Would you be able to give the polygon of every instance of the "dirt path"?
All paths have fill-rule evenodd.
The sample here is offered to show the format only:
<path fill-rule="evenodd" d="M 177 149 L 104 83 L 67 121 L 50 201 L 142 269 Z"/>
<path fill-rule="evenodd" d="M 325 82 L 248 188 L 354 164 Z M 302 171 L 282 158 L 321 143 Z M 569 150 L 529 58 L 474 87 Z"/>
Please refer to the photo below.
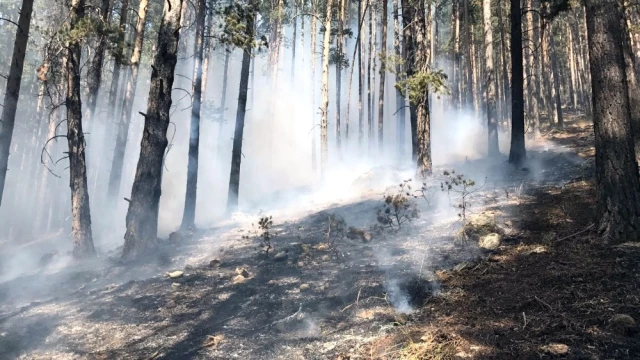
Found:
<path fill-rule="evenodd" d="M 296 211 L 272 211 L 275 237 L 269 258 L 263 254 L 251 224 L 256 218 L 204 232 L 175 243 L 165 243 L 155 260 L 136 266 L 120 266 L 109 261 L 54 273 L 25 276 L 0 284 L 0 358 L 49 359 L 204 359 L 217 358 L 274 359 L 399 358 L 413 351 L 426 350 L 425 358 L 470 357 L 536 358 L 546 353 L 541 349 L 559 328 L 586 331 L 589 325 L 564 313 L 566 281 L 580 282 L 589 276 L 602 276 L 606 269 L 596 264 L 598 271 L 577 277 L 567 273 L 580 258 L 577 237 L 561 239 L 575 229 L 588 226 L 592 218 L 588 180 L 593 177 L 593 163 L 588 156 L 588 141 L 578 142 L 588 131 L 577 126 L 571 136 L 536 142 L 530 152 L 530 164 L 521 169 L 512 169 L 502 162 L 473 161 L 449 166 L 477 181 L 482 190 L 470 196 L 470 214 L 491 210 L 509 234 L 497 252 L 485 253 L 473 244 L 460 245 L 452 240 L 460 224 L 454 200 L 440 191 L 440 177 L 429 184 L 435 194 L 430 205 L 420 201 L 421 217 L 397 231 L 372 231 L 371 242 L 338 236 L 335 220 L 330 237 L 326 237 L 332 219 L 343 219 L 347 227 L 369 228 L 376 223 L 376 212 L 381 206 L 384 186 L 351 199 L 310 207 L 302 197 Z M 630 305 L 618 309 L 608 296 L 606 304 L 637 318 L 638 298 L 628 293 L 624 301 Z M 608 359 L 619 356 L 599 349 L 600 343 L 585 342 L 584 354 L 606 354 Z M 608 264 L 623 282 L 630 281 L 620 272 L 634 270 L 625 263 Z M 586 302 L 590 290 L 579 288 L 574 296 Z M 183 270 L 180 278 L 168 279 L 166 271 Z M 553 248 L 575 248 L 575 253 L 557 254 Z M 558 342 L 575 343 L 576 332 L 568 332 L 569 338 Z M 398 184 L 404 173 L 388 177 Z M 544 311 L 556 321 L 540 320 Z M 238 278 L 237 269 L 245 269 L 246 278 Z M 627 291 L 637 278 L 620 288 Z M 327 240 L 335 242 L 335 247 L 326 248 Z M 40 302 L 28 304 L 39 293 Z M 522 313 L 529 320 L 522 326 Z"/>

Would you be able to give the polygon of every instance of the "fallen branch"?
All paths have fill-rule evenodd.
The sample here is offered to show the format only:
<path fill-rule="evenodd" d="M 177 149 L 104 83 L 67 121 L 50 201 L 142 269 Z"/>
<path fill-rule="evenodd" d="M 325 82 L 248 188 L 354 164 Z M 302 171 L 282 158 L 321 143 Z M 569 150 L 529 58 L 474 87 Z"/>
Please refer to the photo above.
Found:
<path fill-rule="evenodd" d="M 588 231 L 595 226 L 595 224 L 591 224 L 586 228 L 585 229 L 578 232 L 562 238 L 556 241 L 558 241 L 558 242 L 566 240 L 573 237 L 581 234 Z"/>

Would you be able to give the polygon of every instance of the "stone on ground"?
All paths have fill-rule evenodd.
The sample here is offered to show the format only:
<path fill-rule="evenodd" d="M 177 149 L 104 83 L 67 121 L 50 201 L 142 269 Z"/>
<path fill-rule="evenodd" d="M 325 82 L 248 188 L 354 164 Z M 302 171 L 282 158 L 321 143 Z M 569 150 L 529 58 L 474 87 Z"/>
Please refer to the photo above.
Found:
<path fill-rule="evenodd" d="M 478 246 L 483 249 L 488 250 L 494 250 L 498 249 L 502 242 L 502 235 L 501 235 L 497 233 L 492 233 L 482 236 L 478 241 Z"/>

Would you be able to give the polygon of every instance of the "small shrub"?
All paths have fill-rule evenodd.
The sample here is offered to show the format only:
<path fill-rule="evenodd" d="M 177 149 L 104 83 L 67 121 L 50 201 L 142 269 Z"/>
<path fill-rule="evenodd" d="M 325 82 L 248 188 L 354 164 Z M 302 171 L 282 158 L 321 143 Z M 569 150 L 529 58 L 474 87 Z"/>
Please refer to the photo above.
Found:
<path fill-rule="evenodd" d="M 416 196 L 411 194 L 411 180 L 408 179 L 399 184 L 398 193 L 391 195 L 386 195 L 384 198 L 384 204 L 382 208 L 377 211 L 377 220 L 381 225 L 392 229 L 399 230 L 403 224 L 419 217 L 419 211 L 415 202 L 411 200 Z"/>
<path fill-rule="evenodd" d="M 260 249 L 265 252 L 266 256 L 268 256 L 270 251 L 273 249 L 272 240 L 276 234 L 272 230 L 273 223 L 272 216 L 261 217 L 258 223 L 258 227 L 256 229 L 255 224 L 252 224 L 253 229 L 251 233 L 253 234 L 254 238 L 260 240 Z M 248 235 L 241 237 L 244 239 L 249 239 L 252 237 Z"/>
<path fill-rule="evenodd" d="M 462 219 L 463 223 L 466 222 L 467 213 L 470 205 L 469 196 L 481 190 L 484 185 L 483 185 L 476 189 L 476 183 L 474 180 L 466 178 L 463 174 L 456 174 L 454 170 L 449 171 L 445 170 L 443 173 L 445 180 L 441 184 L 441 191 L 446 192 L 450 195 L 453 193 L 459 194 L 461 201 L 453 206 L 459 210 L 458 216 Z"/>

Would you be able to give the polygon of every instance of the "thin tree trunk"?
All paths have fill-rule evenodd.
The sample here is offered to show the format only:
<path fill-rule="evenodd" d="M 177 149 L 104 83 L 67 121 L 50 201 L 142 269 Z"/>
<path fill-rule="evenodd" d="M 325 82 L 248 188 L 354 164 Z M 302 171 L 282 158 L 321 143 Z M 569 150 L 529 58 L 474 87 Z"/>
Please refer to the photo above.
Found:
<path fill-rule="evenodd" d="M 228 84 L 228 75 L 229 63 L 231 52 L 230 50 L 225 48 L 225 56 L 223 72 L 223 78 L 221 95 L 220 106 L 218 135 L 217 139 L 218 153 L 220 154 L 223 147 L 223 134 L 224 124 L 226 120 L 225 116 L 226 110 L 226 104 Z"/>
<path fill-rule="evenodd" d="M 576 62 L 574 52 L 574 40 L 572 34 L 571 27 L 567 25 L 566 29 L 567 43 L 569 73 L 570 75 L 570 97 L 572 109 L 576 110 L 578 106 L 577 104 L 578 94 L 578 89 L 576 71 Z"/>
<path fill-rule="evenodd" d="M 397 126 L 398 158 L 401 159 L 404 157 L 405 133 L 406 122 L 405 99 L 400 84 L 402 84 L 403 76 L 403 68 L 401 60 L 402 56 L 402 46 L 400 38 L 402 29 L 399 17 L 399 0 L 393 0 L 394 20 L 394 51 L 396 59 L 395 71 L 396 81 L 395 92 L 397 120 Z"/>
<path fill-rule="evenodd" d="M 230 176 L 227 204 L 227 212 L 230 213 L 236 210 L 238 206 L 242 150 L 243 137 L 247 98 L 247 90 L 249 78 L 249 72 L 251 60 L 251 44 L 247 44 L 243 52 L 238 102 L 232 153 Z M 251 15 L 247 18 L 246 31 L 246 35 L 248 39 L 253 39 L 254 19 L 256 9 L 252 9 Z"/>
<path fill-rule="evenodd" d="M 168 141 L 166 136 L 170 120 L 171 95 L 174 79 L 174 72 L 177 61 L 177 52 L 180 34 L 180 19 L 183 0 L 164 0 L 164 6 L 163 15 L 158 34 L 157 50 L 152 68 L 150 88 L 147 109 L 139 159 L 138 163 L 126 220 L 126 230 L 123 256 L 125 260 L 138 258 L 154 246 L 157 240 L 158 215 L 161 190 L 162 169 L 165 152 Z"/>
<path fill-rule="evenodd" d="M 327 128 L 329 103 L 329 56 L 331 32 L 331 21 L 333 6 L 333 1 L 327 1 L 326 7 L 325 28 L 323 46 L 322 73 L 321 96 L 322 100 L 321 117 L 321 176 L 323 179 L 327 171 L 328 155 L 328 132 Z"/>
<path fill-rule="evenodd" d="M 206 94 L 207 84 L 208 84 L 209 66 L 211 56 L 212 48 L 212 42 L 211 33 L 213 25 L 213 6 L 209 6 L 207 9 L 207 18 L 205 30 L 204 49 L 203 61 L 202 76 L 202 86 L 201 88 L 203 93 Z"/>
<path fill-rule="evenodd" d="M 640 183 L 632 138 L 628 85 L 626 80 L 623 44 L 622 9 L 618 0 L 586 0 L 586 22 L 588 30 L 588 47 L 590 56 L 593 97 L 594 121 L 596 148 L 596 177 L 599 220 L 599 229 L 605 241 L 619 242 L 636 241 L 640 240 L 640 199 L 639 195 Z"/>
<path fill-rule="evenodd" d="M 19 97 L 25 57 L 30 28 L 30 23 L 32 12 L 33 0 L 23 0 L 17 27 L 9 75 L 7 79 L 5 94 L 2 106 L 2 115 L 0 125 L 0 204 L 1 206 L 8 167 L 8 161 L 15 122 L 15 118 Z"/>
<path fill-rule="evenodd" d="M 361 152 L 362 150 L 364 135 L 364 111 L 363 107 L 364 99 L 364 75 L 363 71 L 364 65 L 364 59 L 362 55 L 362 50 L 364 38 L 363 17 L 365 16 L 364 11 L 364 7 L 365 5 L 362 0 L 358 0 L 358 23 L 360 24 L 359 35 L 359 39 L 357 44 L 358 60 L 358 76 L 359 80 L 358 89 L 358 147 Z"/>
<path fill-rule="evenodd" d="M 452 107 L 457 108 L 459 104 L 457 103 L 458 95 L 458 88 L 457 84 L 459 76 L 459 69 L 457 65 L 458 49 L 457 50 L 458 38 L 458 10 L 458 0 L 452 0 L 451 2 L 452 6 L 450 22 L 451 27 L 450 32 L 451 36 L 450 41 L 450 52 L 451 74 L 451 84 L 452 92 L 451 97 Z"/>
<path fill-rule="evenodd" d="M 344 14 L 344 9 L 346 5 L 346 0 L 339 0 L 338 27 L 336 34 L 336 48 L 338 56 L 337 55 L 336 69 L 335 73 L 336 77 L 336 122 L 335 126 L 336 136 L 336 146 L 338 155 L 341 159 L 341 91 L 342 79 L 341 81 L 344 56 L 343 44 Z"/>
<path fill-rule="evenodd" d="M 535 59 L 535 50 L 538 44 L 535 40 L 534 18 L 533 20 L 534 12 L 532 11 L 527 11 L 526 15 L 527 27 L 527 44 L 526 48 L 529 48 L 528 54 L 527 81 L 526 83 L 529 90 L 529 102 L 531 106 L 531 121 L 533 136 L 537 138 L 540 134 L 540 118 L 538 100 L 539 95 L 537 70 L 537 63 Z M 533 0 L 527 0 L 526 8 L 533 9 Z"/>
<path fill-rule="evenodd" d="M 553 24 L 551 21 L 549 24 L 549 47 L 552 72 L 553 84 L 554 89 L 553 92 L 555 104 L 555 109 L 557 113 L 557 123 L 559 128 L 564 128 L 563 113 L 561 100 L 560 77 L 557 55 L 555 48 L 555 40 L 553 34 Z"/>
<path fill-rule="evenodd" d="M 293 28 L 292 51 L 291 74 L 291 78 L 290 80 L 292 85 L 294 83 L 296 63 L 295 59 L 296 59 L 297 32 L 298 6 L 298 0 L 293 0 Z"/>
<path fill-rule="evenodd" d="M 371 73 L 372 75 L 373 49 L 373 8 L 369 13 L 369 22 L 368 33 L 369 37 L 367 63 L 367 121 L 368 127 L 367 127 L 368 143 L 369 153 L 372 147 L 373 137 L 373 114 L 371 110 L 372 108 L 372 87 L 373 83 Z"/>
<path fill-rule="evenodd" d="M 549 54 L 548 37 L 548 28 L 544 25 L 546 20 L 542 19 L 541 42 L 541 55 L 544 69 L 547 69 L 542 73 L 544 74 L 545 102 L 550 126 L 553 127 L 558 123 L 557 113 L 555 110 L 555 104 L 553 90 L 553 71 L 551 71 L 551 63 Z"/>
<path fill-rule="evenodd" d="M 417 176 L 420 180 L 432 175 L 431 143 L 430 140 L 430 118 L 429 95 L 428 88 L 425 88 L 422 96 L 417 96 L 414 100 L 416 107 L 416 119 L 415 136 L 417 144 Z M 414 44 L 416 67 L 422 73 L 430 71 L 430 43 L 428 40 L 428 32 L 431 30 L 428 28 L 424 3 L 419 3 L 414 5 L 413 14 L 409 13 L 408 17 L 413 21 L 412 30 L 416 35 L 415 38 L 416 46 Z"/>
<path fill-rule="evenodd" d="M 387 0 L 383 0 L 381 3 L 382 8 L 381 31 L 381 53 L 380 80 L 380 85 L 378 105 L 378 147 L 381 154 L 383 150 L 384 130 L 384 94 L 385 86 L 386 64 L 387 32 L 388 12 L 388 4 Z"/>
<path fill-rule="evenodd" d="M 468 0 L 463 0 L 464 29 L 465 33 L 464 40 L 465 64 L 466 72 L 465 97 L 465 106 L 472 106 L 474 101 L 473 88 L 473 71 L 471 45 L 472 47 L 471 39 L 472 25 L 469 19 L 470 16 L 468 8 Z"/>
<path fill-rule="evenodd" d="M 315 15 L 310 17 L 311 25 L 311 46 L 310 53 L 311 75 L 311 97 L 312 101 L 311 108 L 312 113 L 311 120 L 312 129 L 311 134 L 312 137 L 311 142 L 312 171 L 315 173 L 317 170 L 317 148 L 315 131 L 316 125 L 315 119 L 316 111 L 315 105 L 316 101 L 315 89 L 316 83 L 315 75 L 316 71 L 316 49 L 317 45 L 316 41 L 317 33 L 317 24 Z M 311 4 L 314 11 L 317 9 L 318 1 L 316 0 Z"/>
<path fill-rule="evenodd" d="M 121 116 L 118 126 L 118 130 L 114 152 L 108 188 L 108 200 L 112 206 L 117 206 L 116 200 L 119 195 L 127 143 L 132 112 L 138 80 L 139 67 L 142 54 L 148 4 L 148 0 L 140 0 L 138 12 L 138 18 L 136 28 L 136 33 L 133 50 L 130 61 L 131 74 L 128 80 L 126 90 L 123 101 Z"/>
<path fill-rule="evenodd" d="M 76 41 L 68 43 L 67 75 L 67 93 L 66 97 L 68 154 L 70 167 L 70 180 L 72 215 L 72 232 L 74 244 L 73 255 L 78 258 L 91 257 L 96 256 L 92 238 L 91 221 L 85 157 L 85 141 L 82 126 L 82 114 L 80 81 L 81 63 L 81 45 Z M 70 27 L 73 31 L 82 20 L 84 16 L 85 0 L 73 0 L 71 4 Z"/>
<path fill-rule="evenodd" d="M 520 4 L 520 0 L 511 0 L 511 46 L 512 80 L 511 94 L 512 106 L 512 118 L 511 145 L 509 159 L 509 163 L 519 166 L 526 158 L 525 140 L 523 82 L 523 63 L 522 40 L 522 21 Z"/>
<path fill-rule="evenodd" d="M 402 0 L 402 5 L 403 13 L 402 17 L 403 21 L 403 30 L 404 52 L 405 70 L 406 78 L 409 79 L 413 77 L 416 72 L 418 62 L 417 57 L 415 31 L 415 27 L 413 23 L 416 11 L 411 4 L 411 0 Z M 417 136 L 418 128 L 417 111 L 418 103 L 410 98 L 410 121 L 412 148 L 412 161 L 417 162 L 418 160 L 418 140 Z"/>
<path fill-rule="evenodd" d="M 507 44 L 505 38 L 505 34 L 506 30 L 503 21 L 503 8 L 501 0 L 498 0 L 498 23 L 500 30 L 501 54 L 501 63 L 502 67 L 503 79 L 502 87 L 505 100 L 503 110 L 503 117 L 508 119 L 508 114 L 510 107 L 511 101 L 510 92 L 510 88 L 509 73 L 507 67 L 507 61 L 506 57 L 507 51 Z"/>
<path fill-rule="evenodd" d="M 89 124 L 90 129 L 94 129 L 94 117 L 99 90 L 101 85 L 102 75 L 102 71 L 107 43 L 107 35 L 101 35 L 93 58 L 87 72 L 87 92 L 86 96 L 87 102 L 87 109 L 85 117 Z M 110 0 L 102 0 L 101 13 L 102 17 L 102 21 L 106 26 L 109 22 L 111 13 L 110 4 Z"/>
<path fill-rule="evenodd" d="M 486 101 L 487 105 L 486 111 L 487 115 L 488 143 L 488 156 L 494 156 L 499 154 L 499 149 L 497 125 L 498 123 L 496 107 L 496 93 L 497 81 L 493 61 L 493 38 L 491 18 L 491 0 L 482 0 L 482 6 L 483 10 L 484 32 L 485 66 Z"/>
<path fill-rule="evenodd" d="M 191 115 L 189 145 L 188 155 L 187 178 L 185 201 L 181 229 L 185 230 L 195 228 L 195 219 L 197 190 L 200 132 L 200 116 L 202 97 L 202 68 L 204 44 L 204 37 L 205 17 L 206 7 L 205 0 L 198 0 L 196 18 L 195 22 L 196 29 L 194 49 L 193 84 L 192 88 L 193 98 L 191 110 Z"/>
<path fill-rule="evenodd" d="M 638 81 L 638 76 L 635 65 L 638 60 L 633 53 L 631 32 L 629 28 L 629 21 L 626 9 L 624 12 L 625 19 L 623 51 L 624 51 L 625 68 L 625 72 L 628 85 L 630 109 L 631 129 L 633 134 L 636 158 L 640 158 L 640 87 Z"/>
<path fill-rule="evenodd" d="M 121 10 L 119 26 L 119 31 L 117 41 L 117 47 L 114 56 L 114 66 L 112 74 L 112 80 L 109 93 L 108 107 L 107 108 L 116 113 L 118 93 L 120 85 L 120 75 L 122 63 L 124 59 L 124 50 L 122 45 L 125 41 L 125 27 L 127 23 L 128 13 L 128 6 L 129 0 L 122 0 L 121 5 Z M 112 140 L 108 137 L 106 143 Z M 113 122 L 113 119 L 109 120 Z"/>

